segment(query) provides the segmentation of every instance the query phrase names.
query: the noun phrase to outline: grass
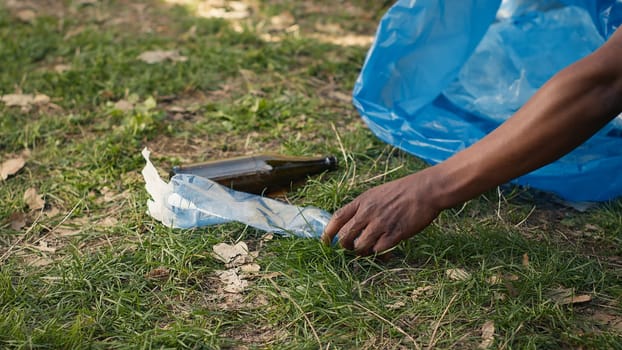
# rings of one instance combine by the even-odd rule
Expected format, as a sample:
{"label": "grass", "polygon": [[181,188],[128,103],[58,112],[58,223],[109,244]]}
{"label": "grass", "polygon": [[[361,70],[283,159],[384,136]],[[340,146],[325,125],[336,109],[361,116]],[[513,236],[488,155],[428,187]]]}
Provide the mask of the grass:
{"label": "grass", "polygon": [[[495,324],[493,349],[621,348],[622,204],[617,200],[581,213],[557,204],[545,195],[507,186],[443,213],[428,229],[397,248],[391,261],[356,257],[313,240],[290,238],[265,239],[264,234],[238,223],[185,230],[169,229],[145,214],[147,197],[140,171],[144,165],[139,151],[147,145],[163,175],[172,164],[267,151],[296,155],[338,154],[341,164],[339,171],[310,180],[307,185],[288,194],[288,201],[333,211],[373,185],[422,169],[424,163],[376,140],[347,101],[368,47],[338,45],[313,35],[317,22],[338,24],[342,34],[371,35],[384,7],[370,1],[306,2],[260,1],[249,18],[237,22],[197,17],[194,7],[154,1],[131,2],[107,0],[92,3],[32,1],[36,18],[25,19],[13,2],[0,5],[0,95],[18,92],[48,94],[52,103],[23,109],[0,104],[0,162],[25,153],[26,167],[0,184],[0,347],[14,349],[55,348],[95,349],[228,348],[329,349],[476,348],[482,341],[482,327],[487,320]],[[243,293],[224,293],[216,271],[226,268],[211,253],[215,243],[246,241],[262,269]],[[136,59],[141,52],[156,49],[177,49],[188,61],[147,64]],[[559,288],[572,289],[578,295],[591,295],[589,303],[561,303],[550,295]],[[267,28],[269,19],[286,11],[293,15],[298,28]],[[23,195],[31,187],[45,199],[45,208],[32,210]],[[452,269],[464,269],[466,278],[451,278]],[[116,104],[121,99],[134,105],[125,110]]]}

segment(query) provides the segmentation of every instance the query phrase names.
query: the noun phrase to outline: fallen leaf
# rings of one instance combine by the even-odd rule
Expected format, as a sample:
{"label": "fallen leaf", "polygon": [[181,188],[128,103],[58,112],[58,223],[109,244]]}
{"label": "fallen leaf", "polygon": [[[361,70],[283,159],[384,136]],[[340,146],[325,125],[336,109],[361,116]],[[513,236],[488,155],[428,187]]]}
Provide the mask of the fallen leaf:
{"label": "fallen leaf", "polygon": [[21,157],[5,160],[0,166],[0,179],[5,180],[10,176],[15,174],[24,167],[25,163],[25,158]]}
{"label": "fallen leaf", "polygon": [[50,97],[46,95],[42,94],[36,94],[33,99],[33,104],[41,105],[46,104],[50,102]]}
{"label": "fallen leaf", "polygon": [[31,9],[22,9],[16,13],[16,16],[20,21],[24,22],[29,23],[33,22],[36,18],[36,12]]}
{"label": "fallen leaf", "polygon": [[168,278],[170,274],[170,270],[168,268],[164,267],[160,267],[153,269],[145,274],[144,277],[148,279],[158,279],[160,280]]}
{"label": "fallen leaf", "polygon": [[47,217],[53,217],[61,213],[59,209],[55,207],[51,207],[49,210],[45,210],[44,213]]}
{"label": "fallen leaf", "polygon": [[23,197],[24,201],[28,206],[31,210],[38,210],[43,209],[45,205],[45,201],[43,200],[42,196],[38,194],[35,188],[30,188],[25,191],[25,192]]}
{"label": "fallen leaf", "polygon": [[450,269],[446,270],[446,276],[450,279],[458,281],[463,281],[468,279],[471,277],[469,273],[465,270],[461,268],[457,268],[453,269]]}
{"label": "fallen leaf", "polygon": [[487,320],[483,325],[481,330],[482,332],[482,342],[479,344],[478,349],[486,349],[490,347],[494,341],[495,326],[493,321]]}
{"label": "fallen leaf", "polygon": [[67,71],[71,70],[71,66],[64,64],[58,64],[54,66],[54,71],[61,74]]}
{"label": "fallen leaf", "polygon": [[600,310],[595,310],[593,314],[589,318],[593,320],[602,325],[604,325],[619,332],[622,332],[622,317],[604,312]]}
{"label": "fallen leaf", "polygon": [[424,286],[416,288],[413,292],[412,291],[411,297],[414,301],[422,296],[430,295],[433,289],[433,286]]}
{"label": "fallen leaf", "polygon": [[529,265],[529,258],[528,253],[524,253],[522,257],[522,264],[524,267],[528,267]]}
{"label": "fallen leaf", "polygon": [[220,243],[213,246],[214,257],[226,264],[232,264],[236,263],[240,265],[244,264],[246,262],[252,262],[252,257],[249,256],[248,247],[245,242],[242,241],[234,245],[230,245],[225,243]]}
{"label": "fallen leaf", "polygon": [[284,12],[279,15],[271,17],[270,20],[270,25],[271,29],[276,30],[284,30],[295,24],[295,20],[292,14],[288,12]]}
{"label": "fallen leaf", "polygon": [[396,310],[401,308],[405,306],[406,304],[406,303],[402,301],[398,301],[392,304],[389,304],[385,306],[387,309]]}
{"label": "fallen leaf", "polygon": [[549,294],[549,298],[554,302],[559,305],[568,305],[575,304],[590,302],[593,298],[589,295],[581,294],[583,295],[576,295],[574,289],[575,288],[566,288],[560,287],[552,290]]}
{"label": "fallen leaf", "polygon": [[187,57],[180,55],[177,50],[155,50],[153,51],[147,51],[140,54],[137,58],[138,59],[145,62],[149,64],[159,63],[168,60],[175,62],[182,62],[187,61]]}
{"label": "fallen leaf", "polygon": [[243,292],[248,285],[248,281],[241,278],[238,274],[238,268],[233,268],[228,270],[222,271],[216,271],[217,274],[221,281],[224,285],[223,290],[228,293],[239,293]]}
{"label": "fallen leaf", "polygon": [[240,266],[240,270],[243,272],[248,273],[252,273],[259,272],[261,268],[260,265],[259,265],[255,263],[248,263],[250,264],[245,264]]}
{"label": "fallen leaf", "polygon": [[1,96],[0,100],[5,103],[6,106],[10,107],[15,106],[24,107],[28,107],[32,105],[43,105],[49,103],[50,99],[47,95],[41,94],[34,95],[30,94],[9,94]]}
{"label": "fallen leaf", "polygon": [[20,212],[16,212],[12,214],[11,214],[9,218],[11,227],[12,230],[18,231],[22,229],[22,228],[26,226],[26,218],[24,214]]}
{"label": "fallen leaf", "polygon": [[134,107],[134,103],[131,102],[126,100],[120,100],[116,102],[115,103],[113,108],[120,111],[125,112],[127,112],[133,110],[135,106]]}

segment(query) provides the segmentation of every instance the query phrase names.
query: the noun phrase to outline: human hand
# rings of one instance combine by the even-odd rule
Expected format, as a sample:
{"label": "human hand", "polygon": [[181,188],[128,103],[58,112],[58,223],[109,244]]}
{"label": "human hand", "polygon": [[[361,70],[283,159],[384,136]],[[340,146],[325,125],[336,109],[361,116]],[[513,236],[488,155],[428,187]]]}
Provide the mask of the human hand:
{"label": "human hand", "polygon": [[336,212],[326,227],[322,237],[324,244],[330,244],[337,235],[340,244],[344,249],[352,250],[359,255],[368,255],[382,252],[411,237],[426,227],[437,217],[441,210],[436,201],[434,178],[426,170],[370,189]]}

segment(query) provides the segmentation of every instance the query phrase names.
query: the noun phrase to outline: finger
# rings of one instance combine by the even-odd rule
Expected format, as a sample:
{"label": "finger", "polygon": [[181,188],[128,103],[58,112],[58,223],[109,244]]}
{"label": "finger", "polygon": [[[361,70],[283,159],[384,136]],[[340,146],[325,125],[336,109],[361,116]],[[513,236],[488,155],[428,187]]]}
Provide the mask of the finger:
{"label": "finger", "polygon": [[365,256],[370,255],[374,253],[373,248],[377,242],[379,238],[383,236],[385,232],[374,226],[368,225],[361,233],[358,238],[354,242],[354,250],[357,255]]}
{"label": "finger", "polygon": [[379,237],[379,238],[375,244],[372,249],[372,252],[377,254],[381,254],[385,251],[397,245],[400,241],[399,236],[394,234],[386,234]]}
{"label": "finger", "polygon": [[342,227],[355,215],[357,210],[358,206],[351,202],[347,205],[335,212],[331,219],[325,228],[321,238],[324,244],[329,245],[331,244],[334,238]]}
{"label": "finger", "polygon": [[367,221],[360,218],[355,215],[355,216],[348,221],[339,231],[338,235],[339,239],[339,244],[344,248],[349,250],[353,250],[355,241],[361,234],[365,229],[367,225]]}

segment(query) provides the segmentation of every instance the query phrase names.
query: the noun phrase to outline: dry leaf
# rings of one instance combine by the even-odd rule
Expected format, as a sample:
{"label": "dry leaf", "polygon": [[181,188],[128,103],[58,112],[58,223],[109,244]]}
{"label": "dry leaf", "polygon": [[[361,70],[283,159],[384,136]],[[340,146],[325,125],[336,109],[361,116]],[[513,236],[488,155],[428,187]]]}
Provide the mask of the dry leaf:
{"label": "dry leaf", "polygon": [[461,268],[457,268],[453,269],[450,269],[446,270],[446,276],[450,279],[458,281],[463,281],[468,279],[471,277],[469,273],[465,270]]}
{"label": "dry leaf", "polygon": [[245,264],[240,266],[240,270],[243,272],[248,273],[254,273],[259,272],[261,268],[260,265],[259,265],[255,263],[248,263],[250,264]]}
{"label": "dry leaf", "polygon": [[622,317],[604,312],[600,310],[595,310],[593,314],[589,318],[594,321],[598,323],[609,327],[619,332],[622,332]]}
{"label": "dry leaf", "polygon": [[527,253],[524,253],[522,257],[522,264],[524,267],[528,267],[529,265],[529,257]]}
{"label": "dry leaf", "polygon": [[126,100],[118,100],[114,105],[114,109],[126,112],[130,111],[134,109],[134,105],[133,103]]}
{"label": "dry leaf", "polygon": [[228,270],[222,271],[216,271],[217,274],[221,281],[224,285],[223,290],[228,293],[239,293],[243,292],[248,285],[248,281],[241,278],[238,274],[238,268],[233,268]]}
{"label": "dry leaf", "polygon": [[25,161],[23,157],[19,157],[4,161],[0,166],[0,178],[5,181],[9,176],[16,173],[24,167]]}
{"label": "dry leaf", "polygon": [[561,287],[553,290],[549,293],[549,298],[554,302],[559,305],[566,305],[584,303],[591,301],[592,299],[590,295],[576,295],[574,289],[575,288],[565,288]]}
{"label": "dry leaf", "polygon": [[58,64],[54,66],[54,71],[61,74],[67,71],[71,70],[71,66],[64,64]]}
{"label": "dry leaf", "polygon": [[[236,261],[242,260],[246,260],[245,258],[249,256],[248,247],[245,242],[240,242],[234,245],[230,245],[225,243],[220,243],[213,246],[213,250],[214,252],[213,256],[219,260],[226,264],[230,264]],[[238,259],[241,257],[243,259]]]}
{"label": "dry leaf", "polygon": [[144,276],[145,278],[150,279],[160,279],[160,280],[168,278],[170,274],[170,270],[165,267],[159,267],[147,272]]}
{"label": "dry leaf", "polygon": [[51,207],[49,210],[45,210],[44,213],[47,217],[53,217],[61,213],[59,209],[55,207]]}
{"label": "dry leaf", "polygon": [[490,347],[494,341],[495,326],[493,321],[488,320],[483,324],[482,329],[482,341],[477,348],[482,349],[486,349]]}
{"label": "dry leaf", "polygon": [[20,212],[16,212],[12,214],[11,214],[9,219],[10,221],[11,229],[18,231],[22,229],[22,228],[26,226],[26,218],[24,214]]}
{"label": "dry leaf", "polygon": [[148,51],[144,52],[136,58],[149,64],[159,63],[168,60],[175,62],[182,62],[187,61],[187,57],[181,56],[177,50],[156,50],[152,51]]}
{"label": "dry leaf", "polygon": [[271,17],[270,20],[270,25],[271,29],[276,30],[284,30],[295,24],[295,20],[292,14],[288,12],[284,12],[279,15]]}
{"label": "dry leaf", "polygon": [[38,194],[35,188],[30,188],[25,191],[25,192],[23,197],[24,201],[28,206],[31,210],[38,210],[43,209],[45,205],[45,201],[43,200],[42,196]]}
{"label": "dry leaf", "polygon": [[394,310],[399,309],[405,306],[406,304],[405,302],[401,301],[394,302],[396,303],[386,305],[385,307],[388,309]]}
{"label": "dry leaf", "polygon": [[36,12],[31,9],[22,9],[16,13],[16,16],[20,21],[29,23],[33,22],[36,18]]}
{"label": "dry leaf", "polygon": [[417,288],[412,292],[411,297],[414,301],[422,296],[429,295],[433,289],[433,287],[431,286],[423,286]]}
{"label": "dry leaf", "polygon": [[1,96],[0,100],[10,107],[12,106],[27,107],[31,105],[38,104],[45,104],[49,103],[50,99],[48,96],[41,94],[34,95],[30,94],[9,94]]}

